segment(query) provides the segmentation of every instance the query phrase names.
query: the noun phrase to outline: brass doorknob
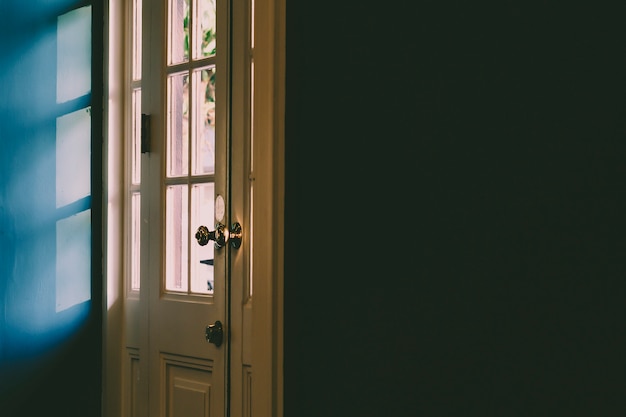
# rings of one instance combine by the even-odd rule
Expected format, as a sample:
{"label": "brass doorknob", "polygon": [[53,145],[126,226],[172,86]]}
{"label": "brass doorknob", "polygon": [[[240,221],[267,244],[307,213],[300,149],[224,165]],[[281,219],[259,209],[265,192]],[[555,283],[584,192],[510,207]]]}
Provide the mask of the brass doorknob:
{"label": "brass doorknob", "polygon": [[199,227],[195,235],[197,241],[199,245],[204,246],[211,240],[215,241],[214,245],[217,250],[225,245],[228,238],[227,235],[227,231],[224,224],[218,222],[216,225],[216,230],[210,232],[207,227],[203,225]]}
{"label": "brass doorknob", "polygon": [[242,230],[241,225],[237,222],[232,224],[231,230],[228,230],[224,224],[219,222],[215,224],[216,230],[211,231],[205,226],[199,226],[195,235],[197,241],[199,245],[204,246],[211,240],[215,241],[214,245],[217,250],[225,246],[227,242],[230,242],[231,246],[236,249],[241,246],[242,234]]}

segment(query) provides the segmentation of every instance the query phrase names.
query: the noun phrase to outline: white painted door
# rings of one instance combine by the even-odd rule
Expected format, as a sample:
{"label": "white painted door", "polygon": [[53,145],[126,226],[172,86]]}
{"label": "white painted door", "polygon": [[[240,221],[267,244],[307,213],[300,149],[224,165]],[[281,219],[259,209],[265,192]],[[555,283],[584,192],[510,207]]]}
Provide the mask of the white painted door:
{"label": "white painted door", "polygon": [[[127,374],[131,391],[128,409],[131,415],[155,417],[191,417],[226,416],[229,401],[231,334],[240,334],[241,320],[230,321],[229,303],[241,307],[243,299],[247,225],[245,204],[249,165],[245,129],[249,105],[245,97],[248,61],[247,54],[239,54],[243,59],[232,59],[233,44],[230,25],[233,9],[228,0],[143,0],[143,5],[133,12],[142,18],[143,35],[134,48],[142,53],[140,77],[136,108],[151,118],[145,126],[150,133],[139,158],[141,167],[140,180],[134,184],[140,221],[130,227],[139,237],[136,251],[142,260],[137,266],[139,281],[130,286],[136,297],[129,297],[127,313],[127,348],[131,359]],[[201,225],[214,232],[223,223],[226,243],[218,249],[212,241],[202,246],[198,243],[196,234]],[[242,247],[233,247],[232,225],[236,221],[244,227]],[[240,47],[247,43],[247,19],[243,20]],[[243,76],[243,81],[234,86],[234,78]],[[212,338],[207,337],[207,326],[212,328]],[[139,125],[139,114],[135,112],[135,126]],[[220,324],[222,329],[221,341],[218,333]]]}

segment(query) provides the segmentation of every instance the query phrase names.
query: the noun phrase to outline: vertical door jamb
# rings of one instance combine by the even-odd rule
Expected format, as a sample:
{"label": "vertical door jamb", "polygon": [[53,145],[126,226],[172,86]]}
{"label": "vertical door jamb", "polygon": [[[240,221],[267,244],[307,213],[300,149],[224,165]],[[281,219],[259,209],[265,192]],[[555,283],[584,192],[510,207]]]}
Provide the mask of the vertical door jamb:
{"label": "vertical door jamb", "polygon": [[270,417],[283,417],[283,348],[284,208],[285,156],[284,152],[285,50],[285,0],[256,1],[254,19],[255,52],[253,113],[252,126],[254,138],[252,152],[254,171],[251,175],[254,180],[252,214],[254,221],[254,232],[252,236],[253,254],[252,275],[254,279],[253,306],[251,331],[253,372],[252,379],[252,402],[255,416]]}

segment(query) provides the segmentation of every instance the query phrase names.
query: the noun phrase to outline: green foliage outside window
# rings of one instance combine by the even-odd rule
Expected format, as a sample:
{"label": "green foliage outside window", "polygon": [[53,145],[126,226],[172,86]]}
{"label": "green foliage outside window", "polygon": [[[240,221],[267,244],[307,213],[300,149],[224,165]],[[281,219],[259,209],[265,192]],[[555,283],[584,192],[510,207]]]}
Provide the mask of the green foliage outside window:
{"label": "green foliage outside window", "polygon": [[[196,24],[200,24],[204,31],[200,50],[203,57],[212,56],[216,54],[216,42],[215,19],[216,10],[215,5],[215,0],[208,0],[211,7],[205,7],[199,22]],[[202,83],[206,84],[205,93],[205,100],[209,103],[215,103],[215,70],[202,70]],[[190,51],[189,28],[190,18],[189,14],[190,10],[187,4],[186,13],[183,23],[184,29],[184,56],[188,58],[191,56]],[[214,125],[214,105],[210,105],[206,110],[207,124]]]}

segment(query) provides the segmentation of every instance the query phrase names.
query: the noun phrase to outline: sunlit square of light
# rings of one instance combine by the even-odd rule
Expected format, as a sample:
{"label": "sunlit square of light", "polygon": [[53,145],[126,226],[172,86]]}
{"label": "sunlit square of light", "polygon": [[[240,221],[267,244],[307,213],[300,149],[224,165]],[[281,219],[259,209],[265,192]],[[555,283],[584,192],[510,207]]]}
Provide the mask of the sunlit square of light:
{"label": "sunlit square of light", "polygon": [[56,224],[56,313],[65,310],[91,299],[91,209],[60,220]]}
{"label": "sunlit square of light", "polygon": [[90,179],[91,175],[91,119],[89,109],[82,109],[63,116],[57,119],[56,143],[56,208],[67,205],[90,195],[91,191]]}
{"label": "sunlit square of light", "polygon": [[78,98],[87,94],[91,91],[91,18],[92,10],[91,6],[86,6],[67,13],[58,17],[57,22],[57,103],[63,103]]}

